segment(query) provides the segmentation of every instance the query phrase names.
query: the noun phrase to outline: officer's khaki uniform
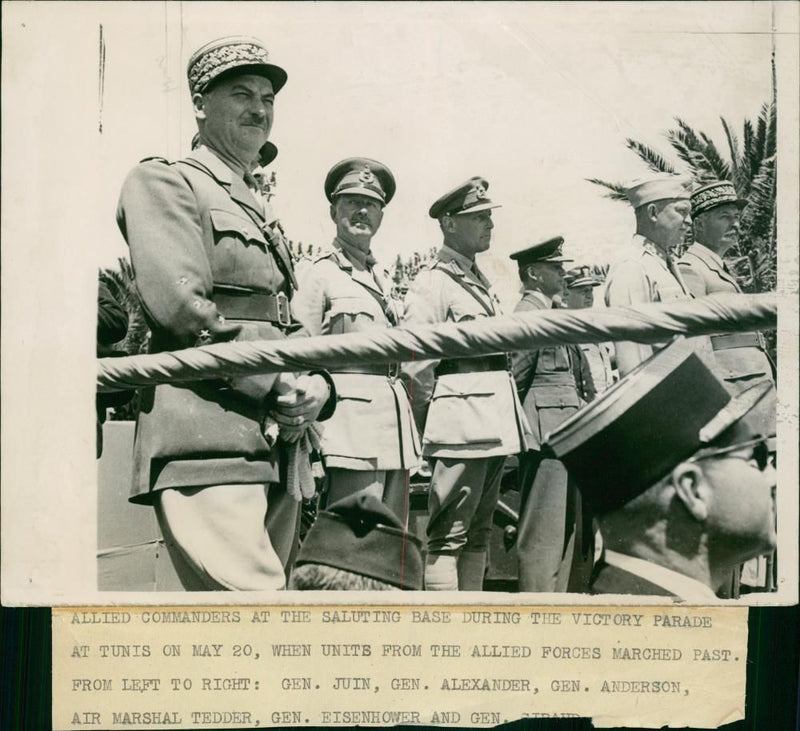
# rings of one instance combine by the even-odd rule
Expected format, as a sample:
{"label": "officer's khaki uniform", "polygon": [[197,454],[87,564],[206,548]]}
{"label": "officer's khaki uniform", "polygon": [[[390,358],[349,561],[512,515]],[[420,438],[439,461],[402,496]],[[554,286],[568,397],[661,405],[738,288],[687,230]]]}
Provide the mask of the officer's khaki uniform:
{"label": "officer's khaki uniform", "polygon": [[[610,307],[631,305],[654,302],[670,302],[690,297],[689,291],[684,283],[673,260],[659,251],[654,243],[637,233],[633,238],[633,242],[612,265],[607,276],[604,297],[605,304]],[[662,346],[658,346],[628,342],[615,342],[617,366],[621,377],[625,375]]]}
{"label": "officer's khaki uniform", "polygon": [[[566,345],[555,345],[515,353],[512,359],[514,377],[533,436],[526,451],[520,454],[519,481],[522,495],[517,545],[520,591],[539,592],[587,591],[592,555],[591,528],[585,525],[580,497],[563,464],[558,460],[545,456],[540,449],[547,435],[576,412],[582,404],[574,377],[571,347]],[[538,291],[526,290],[514,311],[519,313],[552,308],[552,300]]]}
{"label": "officer's khaki uniform", "polygon": [[[279,448],[268,445],[260,427],[276,375],[256,375],[142,389],[142,408],[136,426],[132,501],[154,505],[182,580],[187,589],[273,589],[285,586],[284,565],[297,536],[298,508],[279,481]],[[217,341],[284,338],[289,319],[288,297],[293,279],[289,250],[269,224],[271,218],[243,181],[206,146],[174,164],[154,159],[135,166],[123,185],[116,219],[129,246],[139,294],[152,333],[151,352],[174,350]]]}
{"label": "officer's khaki uniform", "polygon": [[[462,565],[471,561],[478,565],[485,560],[505,457],[525,449],[530,431],[508,369],[506,356],[502,355],[441,361],[412,361],[403,364],[402,373],[407,382],[417,424],[423,435],[423,454],[433,462],[427,535],[428,564],[438,556],[458,557],[459,584],[450,588],[480,589],[480,584],[465,586],[463,578],[468,572],[461,570]],[[448,247],[443,246],[430,267],[419,272],[408,294],[403,324],[410,327],[445,322],[458,322],[497,315],[497,303],[488,281],[471,261]]]}
{"label": "officer's khaki uniform", "polygon": [[[356,492],[364,491],[376,495],[403,521],[407,513],[408,470],[419,464],[420,446],[407,393],[401,381],[397,379],[397,367],[366,365],[333,370],[332,377],[336,386],[338,404],[334,416],[325,424],[322,441],[329,504]],[[390,280],[365,253],[362,261],[352,262],[341,246],[334,240],[334,251],[316,260],[304,273],[292,307],[295,315],[311,335],[331,335],[378,330],[396,326],[399,320],[394,301],[390,296]]]}
{"label": "officer's khaki uniform", "polygon": [[[756,332],[739,332],[710,336],[713,358],[709,360],[709,366],[726,385],[733,395],[756,383],[763,381],[772,382],[773,369],[766,352],[763,336]],[[688,288],[696,298],[719,293],[742,293],[741,289],[734,275],[728,271],[721,257],[700,243],[694,243],[678,261],[679,269]],[[774,434],[776,429],[775,394],[773,389],[754,409],[752,416],[760,421],[763,435]]]}

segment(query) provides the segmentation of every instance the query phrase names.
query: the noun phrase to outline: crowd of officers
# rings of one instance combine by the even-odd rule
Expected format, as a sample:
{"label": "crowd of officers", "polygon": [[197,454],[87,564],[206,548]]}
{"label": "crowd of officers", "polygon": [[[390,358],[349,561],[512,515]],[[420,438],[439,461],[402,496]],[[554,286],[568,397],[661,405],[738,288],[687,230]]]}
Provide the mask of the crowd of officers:
{"label": "crowd of officers", "polygon": [[[284,482],[310,429],[320,423],[325,524],[336,524],[338,533],[309,533],[315,560],[337,574],[302,588],[365,588],[365,584],[342,582],[340,571],[385,580],[394,588],[477,591],[483,587],[492,522],[507,457],[518,454],[521,503],[516,541],[520,592],[610,591],[609,570],[643,577],[619,591],[712,597],[739,563],[774,549],[774,511],[755,535],[735,531],[737,507],[714,503],[720,477],[709,465],[742,458],[756,473],[750,477],[772,501],[773,474],[759,455],[775,432],[772,372],[758,333],[740,333],[662,346],[616,343],[616,374],[608,346],[551,345],[512,354],[404,362],[389,367],[363,364],[306,373],[247,376],[143,389],[136,434],[132,501],[153,506],[185,589],[284,589],[297,561],[300,505]],[[476,175],[438,198],[428,210],[443,240],[432,261],[418,272],[400,308],[387,273],[376,264],[371,247],[397,186],[388,167],[364,156],[341,160],[320,183],[330,204],[333,239],[331,250],[295,272],[289,249],[253,171],[262,174],[276,99],[288,76],[255,38],[217,39],[192,54],[187,73],[199,135],[195,149],[182,160],[147,159],[134,168],[123,185],[117,221],[129,246],[139,294],[152,334],[150,351],[166,351],[216,342],[356,333],[495,317],[500,304],[476,258],[491,247],[494,209],[487,180]],[[666,301],[740,289],[721,258],[736,241],[740,207],[732,185],[722,180],[689,194],[674,176],[655,176],[631,185],[628,196],[636,215],[637,234],[608,274],[604,294],[607,306]],[[559,236],[513,253],[524,291],[515,312],[591,306],[593,290],[600,285],[586,269],[565,270],[564,240]],[[411,571],[417,539],[408,534],[409,476],[425,459],[431,470],[423,566]],[[382,551],[377,539],[355,556],[336,516],[347,515],[359,536],[358,505],[404,537],[396,550]],[[694,218],[695,243],[678,263],[669,254]],[[659,496],[638,511],[648,519],[633,520],[623,511],[657,488]],[[684,504],[677,518],[661,492]]]}

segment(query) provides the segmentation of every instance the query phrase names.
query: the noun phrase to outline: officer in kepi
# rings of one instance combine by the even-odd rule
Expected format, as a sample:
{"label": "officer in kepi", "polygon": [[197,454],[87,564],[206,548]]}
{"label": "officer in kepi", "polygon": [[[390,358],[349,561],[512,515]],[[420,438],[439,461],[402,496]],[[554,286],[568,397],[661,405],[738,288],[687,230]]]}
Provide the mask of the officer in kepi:
{"label": "officer in kepi", "polygon": [[[429,497],[425,588],[429,590],[482,590],[493,513],[496,506],[505,457],[526,449],[529,431],[504,354],[488,356],[440,360],[411,361],[403,364],[403,375],[407,382],[418,427],[423,435],[423,455],[433,463]],[[446,322],[459,322],[496,316],[499,305],[489,282],[477,265],[476,255],[490,248],[493,225],[492,210],[498,207],[488,196],[488,181],[475,176],[439,198],[429,209],[429,215],[438,221],[444,240],[432,263],[419,272],[407,296],[404,323],[408,327]]]}
{"label": "officer in kepi", "polygon": [[766,444],[773,435],[761,432],[759,422],[751,418],[755,407],[772,386],[760,382],[732,397],[720,380],[705,366],[690,342],[681,339],[662,350],[550,434],[547,444],[573,475],[583,495],[598,517],[606,551],[592,578],[592,593],[672,596],[698,604],[714,599],[735,566],[750,558],[771,551],[776,545],[775,475]]}
{"label": "officer in kepi", "polygon": [[[732,183],[725,181],[719,181],[699,187],[691,194],[692,217],[694,225],[694,242],[678,261],[680,272],[695,298],[720,293],[741,293],[742,289],[735,275],[728,267],[723,258],[738,243],[740,211],[747,205],[747,201],[739,198]],[[756,332],[740,332],[710,336],[713,355],[711,367],[733,395],[758,382],[773,383],[773,366],[767,354],[763,336]],[[757,406],[753,417],[763,420],[761,432],[774,433],[776,426],[774,388]]]}
{"label": "officer in kepi", "polygon": [[[578,410],[582,403],[574,376],[574,351],[569,345],[552,345],[514,353],[512,358],[514,379],[533,435],[526,450],[519,455],[519,476],[521,504],[517,544],[519,567],[519,590],[523,592],[587,591],[592,556],[591,521],[585,521],[578,493],[563,464],[541,449],[546,435]],[[528,247],[510,256],[517,263],[524,290],[522,298],[515,309],[516,313],[550,310],[557,306],[565,290],[563,263],[573,261],[562,253],[564,239],[559,236]]]}
{"label": "officer in kepi", "polygon": [[[129,247],[139,293],[152,335],[151,350],[166,351],[222,341],[284,338],[293,325],[290,303],[295,281],[288,249],[271,231],[269,217],[257,195],[251,171],[271,130],[276,95],[287,81],[286,71],[270,62],[266,47],[254,37],[228,37],[206,44],[190,57],[187,73],[200,139],[198,148],[178,162],[150,158],[136,166],[127,177],[120,196],[117,221]],[[329,417],[336,400],[329,375],[285,373],[216,379],[192,384],[162,385],[144,390],[135,441],[133,502],[153,505],[181,581],[186,589],[279,589],[285,587],[285,566],[296,543],[299,506],[280,481],[290,444],[302,439],[313,420]]]}
{"label": "officer in kepi", "polygon": [[[336,231],[330,253],[321,256],[304,271],[293,307],[298,319],[312,335],[329,335],[380,330],[396,326],[400,320],[397,303],[391,296],[392,283],[388,273],[378,265],[371,249],[373,239],[381,224],[385,208],[393,198],[396,186],[394,177],[386,165],[368,158],[358,157],[343,160],[332,167],[323,185]],[[322,438],[322,453],[325,460],[327,503],[331,504],[356,493],[370,494],[383,501],[405,526],[408,509],[408,471],[419,463],[420,445],[406,389],[397,377],[397,367],[363,364],[332,368],[338,399],[337,411],[326,425]]]}

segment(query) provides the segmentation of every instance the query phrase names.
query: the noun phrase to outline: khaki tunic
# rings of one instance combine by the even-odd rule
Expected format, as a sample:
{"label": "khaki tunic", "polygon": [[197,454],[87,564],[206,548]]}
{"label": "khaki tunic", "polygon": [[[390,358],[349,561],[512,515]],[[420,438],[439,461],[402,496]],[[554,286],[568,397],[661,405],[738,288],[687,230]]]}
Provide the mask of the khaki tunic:
{"label": "khaki tunic", "polygon": [[[671,271],[665,256],[659,252],[654,243],[637,234],[633,238],[633,242],[611,266],[607,276],[604,297],[605,304],[610,307],[623,306],[655,302],[669,302],[687,298],[691,296],[684,282],[676,276],[677,267]],[[648,358],[659,346],[627,342],[616,343],[617,365],[621,377],[629,372],[637,365]]]}
{"label": "khaki tunic", "polygon": [[[505,362],[503,357],[460,359],[456,371],[437,377],[438,360],[405,362],[402,366],[402,374],[408,386],[417,425],[423,434],[423,454],[430,457],[481,458],[510,455],[526,449],[530,428],[524,416],[512,377],[506,369],[497,369],[494,363]],[[485,277],[477,270],[470,269],[467,260],[447,247],[443,247],[430,267],[419,272],[406,298],[405,326],[424,325],[446,322],[461,322],[499,314],[499,303]]]}
{"label": "khaki tunic", "polygon": [[[401,381],[387,374],[387,366],[366,366],[361,368],[334,369],[332,375],[336,388],[338,401],[335,415],[325,424],[322,440],[322,450],[327,466],[362,471],[409,469],[419,464],[420,447],[407,393]],[[298,293],[292,303],[295,316],[311,335],[332,335],[385,329],[394,326],[398,321],[394,300],[385,295],[389,290],[389,279],[385,272],[356,269],[342,250],[337,248],[332,252],[318,259],[303,272]]]}
{"label": "khaki tunic", "polygon": [[[284,272],[291,268],[289,250],[282,241],[267,241],[269,227],[263,206],[254,198],[242,179],[206,148],[200,148],[181,161],[148,160],[136,166],[127,177],[120,194],[117,221],[130,250],[139,295],[152,333],[151,352],[170,351],[214,341],[285,338],[281,329],[256,313],[243,313],[249,292],[290,294],[290,285]],[[256,375],[142,389],[142,407],[136,429],[132,501],[152,503],[154,492],[165,488],[210,486],[223,483],[256,484],[279,482],[278,451],[264,440],[260,424],[276,375]],[[217,305],[221,286],[228,294],[227,305]]]}

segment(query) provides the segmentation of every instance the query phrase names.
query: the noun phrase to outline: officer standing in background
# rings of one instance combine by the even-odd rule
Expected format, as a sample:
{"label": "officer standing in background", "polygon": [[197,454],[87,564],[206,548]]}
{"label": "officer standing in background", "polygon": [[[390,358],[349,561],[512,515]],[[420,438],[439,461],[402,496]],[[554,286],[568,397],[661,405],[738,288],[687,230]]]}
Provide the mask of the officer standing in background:
{"label": "officer standing in background", "polygon": [[[292,323],[289,301],[294,281],[289,252],[281,238],[275,236],[262,203],[256,196],[251,170],[271,130],[275,96],[288,78],[284,69],[269,63],[267,50],[256,38],[230,37],[211,42],[192,54],[187,71],[201,145],[184,159],[172,164],[157,158],[136,165],[123,184],[117,220],[130,249],[138,290],[152,334],[151,348],[154,353],[222,341],[284,338]],[[300,440],[311,421],[331,414],[336,397],[328,374],[279,374],[226,378],[144,389],[135,440],[133,502],[153,504],[179,576],[186,589],[279,589],[285,586],[285,564],[296,541],[299,507],[280,482],[285,441]],[[267,438],[261,428],[267,418],[279,425],[280,439]]]}
{"label": "officer standing in background", "polygon": [[[738,243],[740,211],[747,205],[747,200],[739,199],[732,182],[718,181],[697,189],[691,195],[692,217],[694,224],[694,242],[679,260],[678,265],[686,285],[696,298],[718,293],[742,293],[741,288],[735,276],[728,268],[723,259],[726,253]],[[759,381],[773,383],[773,366],[766,352],[763,336],[756,332],[739,332],[709,336],[713,351],[712,370],[726,385],[731,393],[735,394]],[[774,433],[776,426],[774,389],[756,406],[754,417],[762,420],[761,433]]]}
{"label": "officer standing in background", "polygon": [[[627,196],[636,216],[636,231],[633,241],[611,265],[606,281],[605,304],[610,307],[653,302],[668,302],[691,297],[670,251],[683,241],[691,223],[689,195],[678,176],[661,173],[633,183],[627,188]],[[617,365],[620,376],[624,376],[653,353],[659,346],[629,342],[615,343]]]}
{"label": "officer standing in background", "polygon": [[[591,527],[585,527],[578,493],[563,464],[541,450],[547,434],[575,413],[582,405],[573,372],[574,351],[569,345],[552,345],[515,353],[512,357],[514,379],[533,435],[527,450],[519,455],[519,476],[521,503],[517,543],[519,566],[519,591],[524,592],[587,591],[592,555]],[[565,290],[563,262],[573,261],[562,255],[563,237],[556,237],[510,255],[517,264],[525,292],[514,313],[550,310],[557,306]]]}
{"label": "officer standing in background", "polygon": [[767,442],[772,435],[760,432],[759,422],[751,418],[754,408],[771,386],[762,382],[732,398],[721,382],[713,375],[686,340],[681,339],[654,355],[647,363],[550,435],[548,445],[573,474],[586,501],[597,515],[606,551],[592,578],[592,593],[673,596],[691,602],[716,601],[716,592],[740,562],[775,548],[775,470],[769,465]]}
{"label": "officer standing in background", "polygon": [[[419,430],[423,435],[423,454],[433,462],[429,499],[425,585],[427,590],[478,590],[482,588],[493,514],[496,505],[505,457],[526,449],[529,431],[503,354],[470,358],[405,362],[402,367]],[[498,206],[487,197],[488,181],[476,176],[436,200],[428,214],[438,220],[445,242],[430,265],[419,272],[408,293],[403,324],[408,326],[465,321],[498,315],[498,304],[488,281],[475,262],[476,255],[490,248],[493,225],[491,211]]]}
{"label": "officer standing in background", "polygon": [[[387,272],[377,265],[371,250],[372,241],[380,226],[385,207],[392,199],[396,186],[393,175],[385,165],[367,158],[350,158],[335,164],[327,175],[324,188],[336,230],[331,252],[319,258],[305,271],[293,304],[295,315],[311,335],[327,335],[369,331],[394,327],[399,323],[399,314],[391,294],[391,280]],[[334,369],[333,377],[338,397],[337,412],[326,425],[322,438],[322,451],[326,468],[327,502],[331,504],[356,493],[372,494],[383,501],[404,524],[407,516],[408,481],[409,469],[418,465],[420,448],[407,393],[401,381],[397,380],[397,366],[365,365]]]}
{"label": "officer standing in background", "polygon": [[[581,395],[588,402],[611,386],[614,381],[609,343],[583,343],[574,347],[579,350],[582,366],[579,373],[583,383]],[[602,284],[592,274],[588,266],[573,268],[565,273],[565,281],[566,289],[563,300],[567,308],[572,309],[592,308],[594,303],[594,289]],[[578,369],[576,369],[576,383],[578,379]],[[581,391],[581,383],[577,384]]]}

